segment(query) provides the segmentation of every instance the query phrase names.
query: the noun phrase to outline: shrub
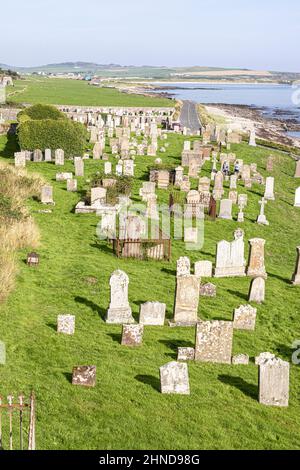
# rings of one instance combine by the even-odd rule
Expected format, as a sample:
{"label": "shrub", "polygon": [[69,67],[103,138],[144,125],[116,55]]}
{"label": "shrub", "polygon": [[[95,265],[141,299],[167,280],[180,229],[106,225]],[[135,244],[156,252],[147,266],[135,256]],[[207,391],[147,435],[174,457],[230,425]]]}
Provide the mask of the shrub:
{"label": "shrub", "polygon": [[49,119],[54,120],[67,119],[64,113],[63,113],[53,106],[41,104],[37,104],[32,106],[25,109],[18,114],[18,119],[20,123],[23,118],[28,118],[32,120],[42,120]]}
{"label": "shrub", "polygon": [[57,120],[47,119],[45,120],[27,120],[19,124],[18,129],[18,135],[20,147],[24,150],[31,150],[39,148],[44,151],[46,148],[55,149],[62,148],[67,156],[81,155],[84,151],[87,138],[87,132],[83,124],[77,122],[73,122],[69,120]]}

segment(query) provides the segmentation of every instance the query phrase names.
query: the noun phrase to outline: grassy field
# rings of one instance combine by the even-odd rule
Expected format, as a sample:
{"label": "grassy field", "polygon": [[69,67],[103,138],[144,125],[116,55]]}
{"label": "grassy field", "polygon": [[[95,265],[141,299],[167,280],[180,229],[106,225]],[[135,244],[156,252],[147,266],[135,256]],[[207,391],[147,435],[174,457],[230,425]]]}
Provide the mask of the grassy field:
{"label": "grassy field", "polygon": [[[45,449],[299,449],[300,404],[299,399],[300,367],[291,364],[290,406],[286,409],[262,406],[258,403],[257,368],[252,361],[249,366],[238,366],[189,363],[191,396],[167,396],[159,393],[159,366],[175,359],[178,346],[193,346],[195,333],[193,328],[145,327],[143,346],[135,349],[120,346],[121,326],[105,324],[104,318],[109,302],[109,277],[116,268],[123,269],[129,276],[129,298],[136,320],[141,302],[155,300],[167,303],[167,317],[172,318],[177,257],[184,255],[190,256],[192,262],[202,259],[214,260],[216,244],[220,239],[233,240],[233,232],[239,225],[233,220],[205,221],[205,243],[201,251],[189,252],[181,241],[172,242],[172,262],[160,262],[117,259],[106,242],[98,241],[95,233],[98,219],[95,215],[75,215],[73,210],[87,187],[86,179],[103,165],[103,161],[88,161],[85,165],[85,178],[79,178],[78,193],[67,193],[65,183],[54,182],[57,168],[51,163],[29,164],[27,170],[41,173],[54,187],[55,206],[51,214],[38,214],[37,210],[43,207],[39,202],[31,200],[27,203],[41,230],[40,265],[37,269],[25,265],[26,251],[19,253],[19,274],[15,291],[0,309],[0,339],[5,342],[7,350],[7,364],[0,366],[0,394],[5,396],[11,391],[15,397],[21,390],[28,395],[33,388],[37,398],[37,448]],[[246,240],[258,236],[266,239],[266,265],[268,274],[265,303],[259,307],[255,332],[234,331],[233,354],[246,353],[253,357],[263,351],[273,352],[283,359],[291,361],[291,342],[300,338],[299,315],[299,288],[291,286],[290,281],[295,266],[296,248],[299,243],[300,210],[293,207],[294,190],[299,183],[293,179],[294,163],[288,156],[274,152],[276,159],[274,175],[276,183],[276,201],[267,203],[266,212],[270,227],[254,224],[259,210],[258,201],[263,193],[263,187],[255,184],[248,192],[249,202],[243,227]],[[246,278],[213,279],[217,287],[217,298],[200,298],[199,313],[200,318],[232,320],[233,308],[246,303],[250,280]],[[70,382],[73,365],[92,364],[97,365],[97,387],[90,389],[72,386]],[[238,157],[248,163],[256,162],[261,173],[266,176],[265,165],[268,151],[243,144],[232,146]],[[76,314],[76,331],[74,336],[68,337],[56,334],[56,317],[63,313]],[[167,153],[161,155],[164,161],[175,166],[179,164],[183,137],[172,135]],[[147,167],[153,157],[136,157],[134,198],[138,199],[138,189],[147,177]],[[14,149],[14,141],[0,137],[0,158],[9,162]],[[168,192],[158,189],[159,201],[168,201]],[[73,164],[67,161],[63,170],[72,171]],[[207,163],[201,174],[208,175],[211,165]],[[246,191],[239,182],[239,192]]]}
{"label": "grassy field", "polygon": [[113,88],[101,88],[90,86],[88,82],[76,80],[63,79],[35,78],[32,77],[21,80],[16,80],[13,87],[7,87],[7,100],[14,103],[27,103],[34,104],[38,103],[49,104],[64,105],[62,104],[89,106],[117,106],[140,107],[167,107],[174,106],[174,101],[164,98],[156,98],[133,94],[129,94],[123,93]]}

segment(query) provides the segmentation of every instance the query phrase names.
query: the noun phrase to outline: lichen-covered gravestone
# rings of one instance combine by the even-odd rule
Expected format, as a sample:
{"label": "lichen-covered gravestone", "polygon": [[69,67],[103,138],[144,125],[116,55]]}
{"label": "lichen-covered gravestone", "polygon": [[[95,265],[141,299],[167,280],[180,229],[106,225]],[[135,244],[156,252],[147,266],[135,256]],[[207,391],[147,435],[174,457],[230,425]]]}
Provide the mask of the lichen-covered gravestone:
{"label": "lichen-covered gravestone", "polygon": [[179,347],[178,350],[177,360],[180,361],[194,360],[195,356],[195,349],[191,347]]}
{"label": "lichen-covered gravestone", "polygon": [[145,325],[157,325],[164,326],[166,308],[166,304],[158,302],[147,302],[140,305],[140,312],[139,323]]}
{"label": "lichen-covered gravestone", "polygon": [[67,314],[69,315],[58,315],[57,320],[57,332],[69,335],[73,335],[75,331],[75,315],[71,315]]}
{"label": "lichen-covered gravestone", "polygon": [[265,240],[259,238],[249,239],[250,247],[250,251],[249,262],[247,271],[247,275],[253,277],[262,277],[266,278],[267,277],[264,259],[264,250]]}
{"label": "lichen-covered gravestone", "polygon": [[96,366],[76,366],[73,368],[72,379],[72,384],[75,385],[79,385],[89,387],[94,387],[96,384]]}
{"label": "lichen-covered gravestone", "polygon": [[190,275],[190,260],[188,257],[184,256],[185,257],[180,257],[177,261],[177,268],[176,273],[177,277],[181,276],[185,276]]}
{"label": "lichen-covered gravestone", "polygon": [[259,402],[265,405],[287,407],[289,400],[289,363],[278,358],[274,357],[275,358],[269,358],[264,361],[261,361],[259,365]]}
{"label": "lichen-covered gravestone", "polygon": [[132,316],[132,311],[128,301],[128,289],[129,279],[126,273],[120,270],[116,270],[111,276],[110,281],[111,295],[111,299],[109,308],[107,314],[106,323],[127,324],[134,323],[134,320]]}
{"label": "lichen-covered gravestone", "polygon": [[63,166],[64,164],[64,151],[61,149],[56,149],[55,152],[55,165],[59,165]]}
{"label": "lichen-covered gravestone", "polygon": [[212,321],[201,321],[197,324],[196,335],[195,358],[196,361],[204,362],[223,363],[231,364],[233,331],[233,323],[228,321],[222,321],[214,320]]}
{"label": "lichen-covered gravestone", "polygon": [[127,346],[137,346],[142,344],[143,334],[144,330],[144,326],[140,324],[124,324],[122,330],[122,337],[121,344]]}
{"label": "lichen-covered gravestone", "polygon": [[190,394],[189,379],[188,372],[188,368],[186,363],[180,363],[173,361],[166,364],[160,368],[160,373],[161,393],[168,394],[183,394],[187,395]]}
{"label": "lichen-covered gravestone", "polygon": [[257,309],[253,307],[250,305],[241,305],[240,307],[234,310],[233,326],[234,328],[235,329],[254,330],[255,328]]}
{"label": "lichen-covered gravestone", "polygon": [[215,297],[216,295],[216,286],[212,283],[206,283],[200,285],[200,289],[199,292],[200,296],[209,297]]}
{"label": "lichen-covered gravestone", "polygon": [[200,285],[199,280],[196,276],[192,275],[186,275],[177,277],[177,282],[175,303],[174,318],[173,323],[172,321],[171,326],[181,325],[182,326],[191,326],[196,324],[198,320],[198,316],[199,292]]}

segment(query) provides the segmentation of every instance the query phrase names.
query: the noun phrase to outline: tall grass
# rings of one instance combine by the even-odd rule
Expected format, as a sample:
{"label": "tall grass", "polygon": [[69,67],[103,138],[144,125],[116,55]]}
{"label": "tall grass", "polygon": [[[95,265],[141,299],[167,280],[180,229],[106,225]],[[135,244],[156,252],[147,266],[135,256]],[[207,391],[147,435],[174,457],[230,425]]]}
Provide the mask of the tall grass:
{"label": "tall grass", "polygon": [[26,248],[36,248],[39,243],[39,230],[34,221],[29,215],[25,204],[28,198],[38,196],[40,192],[43,181],[38,175],[30,175],[24,170],[15,168],[6,164],[0,163],[0,238],[1,242],[0,251],[0,302],[3,302],[14,288],[16,275],[18,270],[15,259],[15,251]]}

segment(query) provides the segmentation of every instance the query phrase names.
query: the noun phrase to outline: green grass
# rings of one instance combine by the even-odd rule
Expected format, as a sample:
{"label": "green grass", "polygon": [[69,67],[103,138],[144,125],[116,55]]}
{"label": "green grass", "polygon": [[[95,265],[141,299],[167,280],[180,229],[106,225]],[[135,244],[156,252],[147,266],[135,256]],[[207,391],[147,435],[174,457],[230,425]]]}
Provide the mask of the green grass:
{"label": "green grass", "polygon": [[14,82],[14,87],[8,87],[7,92],[7,100],[14,103],[25,103],[34,104],[38,103],[60,105],[97,106],[117,106],[140,107],[171,107],[175,105],[174,101],[164,98],[156,98],[133,94],[129,94],[123,93],[114,88],[100,88],[89,85],[88,82],[76,80],[63,79],[31,78],[27,78],[23,80],[18,80]]}
{"label": "green grass", "polygon": [[[85,178],[79,178],[79,193],[67,193],[64,183],[54,182],[57,169],[52,163],[28,164],[29,171],[38,171],[53,185],[56,204],[51,214],[37,214],[42,204],[29,200],[29,206],[41,230],[40,265],[37,269],[25,265],[26,251],[19,253],[19,274],[15,291],[0,309],[0,339],[5,342],[7,350],[7,364],[0,367],[0,395],[35,392],[37,399],[37,448],[42,449],[277,449],[300,448],[298,436],[300,412],[299,393],[300,367],[291,364],[290,406],[286,409],[262,406],[257,402],[257,369],[255,365],[239,366],[189,363],[191,396],[166,396],[159,393],[159,366],[175,359],[178,346],[191,346],[194,342],[194,328],[145,327],[143,346],[135,349],[120,346],[121,325],[106,325],[103,319],[109,304],[109,277],[116,268],[123,269],[129,276],[129,298],[134,316],[138,318],[139,304],[151,299],[167,303],[167,317],[172,318],[175,282],[176,259],[184,254],[190,256],[192,262],[202,259],[214,260],[216,244],[220,239],[233,240],[233,230],[239,226],[235,221],[205,221],[205,244],[200,252],[186,252],[183,241],[172,242],[172,262],[140,261],[116,258],[107,243],[98,241],[95,232],[98,220],[95,215],[74,215],[73,210],[87,186],[85,179],[103,165],[103,161],[87,161]],[[294,163],[288,156],[275,152],[277,159],[275,169],[276,201],[268,203],[265,210],[271,226],[260,226],[254,223],[259,210],[258,202],[264,188],[256,184],[248,193],[249,201],[243,226],[246,240],[256,236],[266,239],[266,265],[268,274],[265,303],[259,307],[255,332],[234,331],[233,354],[246,353],[253,357],[263,351],[271,351],[286,360],[291,361],[291,343],[299,337],[299,289],[289,283],[293,273],[299,236],[300,211],[293,207],[294,190],[299,183],[293,179]],[[231,320],[234,307],[246,303],[250,280],[246,278],[212,279],[217,286],[216,299],[201,298],[199,312],[200,318]],[[73,365],[92,364],[97,365],[97,386],[93,389],[71,386],[70,379]],[[263,175],[268,151],[243,144],[231,147],[246,163],[257,162],[259,170]],[[73,337],[56,334],[56,317],[62,313],[76,314],[76,331]],[[161,155],[164,162],[176,166],[179,162],[183,136],[169,136],[170,146],[166,154]],[[134,196],[137,200],[138,189],[147,177],[147,167],[153,157],[137,157]],[[159,201],[168,201],[168,191],[158,190]],[[4,150],[0,154],[6,161],[14,145],[10,141],[10,151]],[[0,148],[5,149],[7,139],[0,137]],[[66,162],[64,170],[72,170],[72,162]],[[98,280],[94,286],[87,281],[92,276]],[[202,175],[209,174],[210,165],[206,164]],[[244,187],[239,184],[239,192],[244,192]]]}

